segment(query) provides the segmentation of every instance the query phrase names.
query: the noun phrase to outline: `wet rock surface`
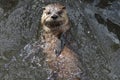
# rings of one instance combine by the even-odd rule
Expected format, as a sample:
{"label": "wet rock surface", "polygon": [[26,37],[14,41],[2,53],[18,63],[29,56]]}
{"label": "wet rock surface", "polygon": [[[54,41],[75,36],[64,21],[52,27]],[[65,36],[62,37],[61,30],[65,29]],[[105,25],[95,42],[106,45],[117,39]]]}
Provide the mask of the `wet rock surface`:
{"label": "wet rock surface", "polygon": [[45,80],[48,75],[47,70],[47,66],[44,62],[44,54],[42,54],[42,51],[38,51],[39,49],[35,49],[36,50],[34,54],[27,54],[34,49],[32,46],[37,42],[39,34],[41,29],[40,26],[40,19],[42,11],[42,6],[52,2],[59,2],[63,4],[67,7],[68,13],[71,23],[71,31],[73,38],[76,42],[78,45],[79,50],[75,48],[77,53],[78,53],[80,60],[82,64],[83,74],[82,80],[119,80],[120,78],[120,55],[119,57],[120,49],[120,1],[118,0],[75,0],[77,1],[71,0],[38,0],[0,0],[0,79],[3,80]]}

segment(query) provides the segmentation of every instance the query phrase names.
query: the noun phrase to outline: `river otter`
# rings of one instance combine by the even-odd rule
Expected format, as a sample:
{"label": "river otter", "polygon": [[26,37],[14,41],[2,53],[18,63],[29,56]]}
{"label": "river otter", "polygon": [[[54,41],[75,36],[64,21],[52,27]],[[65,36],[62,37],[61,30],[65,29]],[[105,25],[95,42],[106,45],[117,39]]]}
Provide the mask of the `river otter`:
{"label": "river otter", "polygon": [[51,71],[50,75],[52,75],[47,79],[50,80],[80,80],[80,76],[81,70],[79,66],[79,61],[77,57],[77,53],[76,55],[75,52],[68,48],[69,45],[67,40],[66,39],[68,36],[68,32],[70,28],[69,23],[69,22],[66,10],[64,6],[58,3],[53,3],[55,4],[50,4],[43,8],[43,13],[41,19],[41,23],[43,30],[44,30],[41,38],[41,42],[45,43],[44,44],[44,46],[42,46],[43,51],[46,55],[46,61]]}

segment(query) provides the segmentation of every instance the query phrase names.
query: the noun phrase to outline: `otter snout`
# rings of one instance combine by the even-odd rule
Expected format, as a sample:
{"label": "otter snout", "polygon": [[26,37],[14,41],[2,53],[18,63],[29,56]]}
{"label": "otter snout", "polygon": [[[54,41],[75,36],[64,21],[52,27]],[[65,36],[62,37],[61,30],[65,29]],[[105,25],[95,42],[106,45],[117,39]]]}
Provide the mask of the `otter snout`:
{"label": "otter snout", "polygon": [[56,20],[58,17],[58,15],[53,15],[50,17],[54,20]]}

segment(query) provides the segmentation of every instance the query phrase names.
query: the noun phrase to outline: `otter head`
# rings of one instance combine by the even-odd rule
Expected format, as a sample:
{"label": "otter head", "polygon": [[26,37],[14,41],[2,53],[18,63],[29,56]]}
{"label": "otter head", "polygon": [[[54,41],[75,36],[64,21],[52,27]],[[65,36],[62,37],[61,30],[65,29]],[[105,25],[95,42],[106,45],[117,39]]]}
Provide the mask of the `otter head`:
{"label": "otter head", "polygon": [[69,29],[68,22],[68,18],[67,13],[65,8],[66,7],[58,3],[53,3],[55,4],[50,4],[43,8],[43,13],[41,19],[41,23],[43,28],[46,32],[50,32],[57,31],[57,32],[62,31],[63,32]]}

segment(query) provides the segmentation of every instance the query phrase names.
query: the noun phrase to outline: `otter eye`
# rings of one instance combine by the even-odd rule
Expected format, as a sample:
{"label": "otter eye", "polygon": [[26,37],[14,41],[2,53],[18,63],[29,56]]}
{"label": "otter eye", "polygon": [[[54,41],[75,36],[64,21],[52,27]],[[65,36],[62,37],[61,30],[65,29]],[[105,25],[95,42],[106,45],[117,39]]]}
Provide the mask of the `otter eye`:
{"label": "otter eye", "polygon": [[62,9],[66,9],[66,7],[64,5]]}
{"label": "otter eye", "polygon": [[43,7],[41,8],[44,10],[47,8]]}
{"label": "otter eye", "polygon": [[48,15],[52,13],[50,12],[46,12],[47,15],[48,13]]}
{"label": "otter eye", "polygon": [[59,15],[63,13],[63,11],[58,11],[58,13]]}

